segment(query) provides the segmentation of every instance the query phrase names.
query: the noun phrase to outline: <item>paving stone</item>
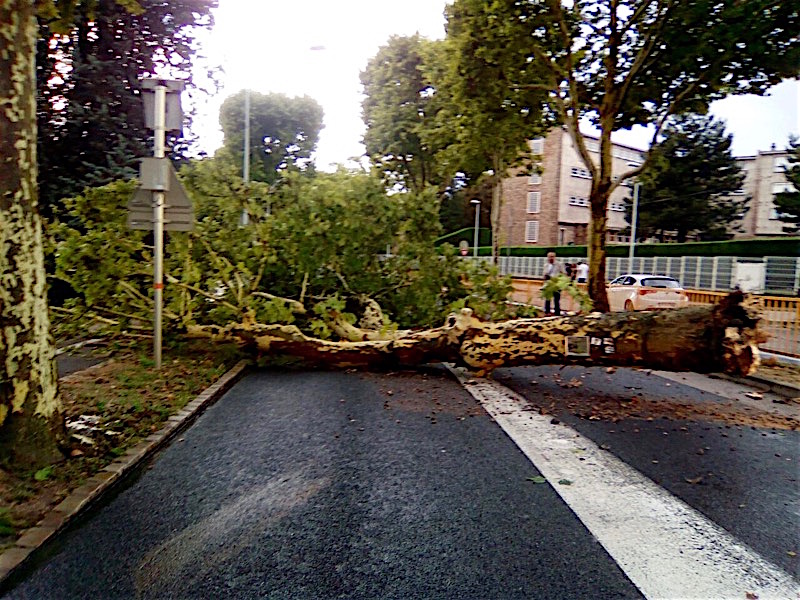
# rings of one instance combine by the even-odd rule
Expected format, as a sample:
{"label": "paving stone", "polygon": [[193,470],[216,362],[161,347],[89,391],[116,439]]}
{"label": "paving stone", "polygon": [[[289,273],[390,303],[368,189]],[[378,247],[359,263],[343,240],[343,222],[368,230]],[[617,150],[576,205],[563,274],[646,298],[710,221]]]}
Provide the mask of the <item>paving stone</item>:
{"label": "paving stone", "polygon": [[33,549],[14,546],[0,554],[0,580],[6,576],[29,556]]}
{"label": "paving stone", "polygon": [[16,546],[24,548],[36,548],[52,536],[55,534],[56,529],[52,527],[35,527],[27,530],[16,542]]}
{"label": "paving stone", "polygon": [[52,510],[44,516],[44,517],[36,526],[41,527],[52,528],[56,530],[60,529],[65,523],[67,520],[68,515],[60,511]]}

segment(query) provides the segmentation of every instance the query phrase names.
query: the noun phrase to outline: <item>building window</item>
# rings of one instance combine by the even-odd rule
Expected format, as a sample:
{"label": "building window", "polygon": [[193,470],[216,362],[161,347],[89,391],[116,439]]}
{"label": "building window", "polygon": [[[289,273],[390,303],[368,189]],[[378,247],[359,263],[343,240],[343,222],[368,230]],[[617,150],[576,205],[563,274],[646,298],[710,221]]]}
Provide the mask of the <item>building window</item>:
{"label": "building window", "polygon": [[610,203],[609,209],[612,211],[619,212],[625,212],[626,209],[625,204],[621,203]]}
{"label": "building window", "polygon": [[769,220],[782,220],[787,217],[789,216],[784,213],[780,212],[779,212],[777,208],[772,208],[770,212]]}
{"label": "building window", "polygon": [[543,148],[544,138],[537,138],[530,141],[529,146],[530,144],[530,149],[533,154],[540,155],[543,153]]}
{"label": "building window", "polygon": [[532,243],[538,241],[539,221],[534,220],[532,221],[526,221],[526,242]]}
{"label": "building window", "polygon": [[788,158],[784,156],[778,156],[780,157],[775,157],[774,162],[774,172],[778,173],[782,173],[789,168]]}
{"label": "building window", "polygon": [[541,192],[528,192],[527,212],[532,214],[533,213],[540,213],[540,208]]}
{"label": "building window", "polygon": [[743,195],[745,194],[745,190],[742,188],[740,188],[732,192],[733,195]]}
{"label": "building window", "polygon": [[591,174],[587,169],[579,167],[571,167],[571,176],[579,178],[590,179],[592,178]]}
{"label": "building window", "polygon": [[569,205],[574,206],[586,207],[590,206],[589,200],[586,198],[571,196],[569,199]]}
{"label": "building window", "polygon": [[628,161],[633,166],[640,166],[643,162],[643,157],[641,153],[637,151],[624,148],[616,147],[612,149],[612,156]]}
{"label": "building window", "polygon": [[528,183],[533,185],[537,185],[541,184],[542,179],[540,174],[531,174],[529,178]]}

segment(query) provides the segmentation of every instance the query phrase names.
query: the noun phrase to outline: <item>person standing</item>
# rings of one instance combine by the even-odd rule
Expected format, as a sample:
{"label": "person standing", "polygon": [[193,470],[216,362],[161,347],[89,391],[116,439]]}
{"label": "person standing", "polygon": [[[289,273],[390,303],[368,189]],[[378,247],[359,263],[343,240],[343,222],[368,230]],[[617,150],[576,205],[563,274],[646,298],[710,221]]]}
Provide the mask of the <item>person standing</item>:
{"label": "person standing", "polygon": [[[544,279],[546,281],[558,275],[565,275],[565,270],[563,264],[557,261],[555,252],[547,252],[547,262],[544,271]],[[553,306],[555,315],[560,315],[560,292],[556,291],[553,295]],[[545,302],[545,314],[549,314],[551,302],[548,298]]]}
{"label": "person standing", "polygon": [[577,277],[576,279],[577,283],[586,283],[588,280],[589,265],[584,261],[581,261],[576,268],[577,272]]}

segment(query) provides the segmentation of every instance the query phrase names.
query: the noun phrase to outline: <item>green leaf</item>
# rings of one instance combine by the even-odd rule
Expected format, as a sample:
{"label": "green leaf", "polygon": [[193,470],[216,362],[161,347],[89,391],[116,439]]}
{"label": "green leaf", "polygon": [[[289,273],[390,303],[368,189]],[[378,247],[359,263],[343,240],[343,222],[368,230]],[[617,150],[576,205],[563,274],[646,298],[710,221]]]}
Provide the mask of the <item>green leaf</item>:
{"label": "green leaf", "polygon": [[572,485],[573,482],[571,480],[565,479],[560,479],[558,482],[559,484],[564,485]]}
{"label": "green leaf", "polygon": [[49,466],[41,469],[35,472],[34,476],[33,476],[36,481],[43,481],[49,478],[53,474],[54,470],[53,466]]}
{"label": "green leaf", "polygon": [[547,482],[546,478],[542,476],[534,476],[536,477],[531,477],[527,478],[527,480],[532,482],[535,484],[543,484]]}

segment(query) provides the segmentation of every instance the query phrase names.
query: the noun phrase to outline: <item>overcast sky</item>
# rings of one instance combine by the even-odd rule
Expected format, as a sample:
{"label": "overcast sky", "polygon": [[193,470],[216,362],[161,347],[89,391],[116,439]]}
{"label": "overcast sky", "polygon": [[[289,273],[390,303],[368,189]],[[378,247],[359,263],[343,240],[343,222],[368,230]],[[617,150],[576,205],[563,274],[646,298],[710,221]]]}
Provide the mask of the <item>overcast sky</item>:
{"label": "overcast sky", "polygon": [[[195,122],[201,149],[211,153],[222,144],[218,121],[219,108],[224,98],[246,87],[263,93],[280,92],[291,96],[310,95],[323,106],[324,124],[316,156],[317,166],[327,170],[331,164],[346,161],[363,153],[362,136],[360,71],[391,35],[412,35],[417,32],[429,38],[444,37],[444,0],[406,0],[400,4],[393,0],[293,0],[286,2],[255,0],[219,0],[214,30],[202,39],[202,49],[209,63],[223,66],[223,87],[216,96],[203,103]],[[773,143],[780,148],[785,147],[789,134],[800,134],[800,92],[796,81],[787,81],[773,89],[770,97],[734,97],[712,104],[712,114],[727,121],[728,132],[734,134],[733,153],[738,156],[754,154],[759,150],[768,150]],[[622,132],[613,139],[644,149],[649,139],[645,130]]]}

